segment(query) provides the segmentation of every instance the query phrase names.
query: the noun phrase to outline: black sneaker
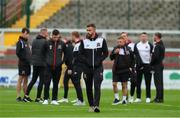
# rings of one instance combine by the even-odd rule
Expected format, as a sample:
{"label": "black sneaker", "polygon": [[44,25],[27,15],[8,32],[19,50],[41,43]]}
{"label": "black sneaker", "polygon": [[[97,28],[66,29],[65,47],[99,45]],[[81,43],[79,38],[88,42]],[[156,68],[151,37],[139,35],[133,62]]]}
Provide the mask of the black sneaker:
{"label": "black sneaker", "polygon": [[112,104],[112,105],[116,105],[120,104],[120,100],[116,99],[115,98]]}
{"label": "black sneaker", "polygon": [[122,104],[126,105],[124,104],[127,104],[127,102],[128,101],[124,100],[123,99]]}
{"label": "black sneaker", "polygon": [[26,102],[32,102],[33,100],[29,97],[24,96],[23,101]]}
{"label": "black sneaker", "polygon": [[18,102],[21,102],[22,101],[21,97],[20,97],[16,98],[17,103]]}
{"label": "black sneaker", "polygon": [[165,102],[161,99],[154,99],[154,100],[150,102],[152,103],[161,103]]}
{"label": "black sneaker", "polygon": [[35,102],[42,103],[43,103],[44,100],[41,98],[37,98],[36,97]]}
{"label": "black sneaker", "polygon": [[94,112],[99,113],[100,111],[101,110],[97,107],[95,107],[94,110]]}

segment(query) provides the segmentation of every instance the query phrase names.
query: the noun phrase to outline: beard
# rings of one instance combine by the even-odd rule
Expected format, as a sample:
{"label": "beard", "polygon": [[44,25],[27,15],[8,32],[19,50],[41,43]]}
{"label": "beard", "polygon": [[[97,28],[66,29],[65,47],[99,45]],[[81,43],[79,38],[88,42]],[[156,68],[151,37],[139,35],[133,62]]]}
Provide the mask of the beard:
{"label": "beard", "polygon": [[86,34],[86,38],[91,38],[92,36],[92,34],[88,33]]}

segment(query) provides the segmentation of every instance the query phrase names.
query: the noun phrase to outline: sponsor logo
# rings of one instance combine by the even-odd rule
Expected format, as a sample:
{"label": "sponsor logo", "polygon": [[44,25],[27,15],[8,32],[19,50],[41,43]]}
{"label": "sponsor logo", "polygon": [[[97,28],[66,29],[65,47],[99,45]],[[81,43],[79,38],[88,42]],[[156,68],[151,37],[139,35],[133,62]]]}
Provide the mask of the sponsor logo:
{"label": "sponsor logo", "polygon": [[175,72],[174,72],[170,74],[169,79],[172,80],[180,80],[180,74]]}
{"label": "sponsor logo", "polygon": [[58,45],[58,49],[62,49],[62,46],[60,45]]}
{"label": "sponsor logo", "polygon": [[100,43],[97,43],[97,47],[100,47]]}
{"label": "sponsor logo", "polygon": [[52,50],[52,45],[49,45],[49,49]]}
{"label": "sponsor logo", "polygon": [[2,76],[1,78],[0,76],[0,84],[7,84],[9,80],[10,79],[6,76]]}

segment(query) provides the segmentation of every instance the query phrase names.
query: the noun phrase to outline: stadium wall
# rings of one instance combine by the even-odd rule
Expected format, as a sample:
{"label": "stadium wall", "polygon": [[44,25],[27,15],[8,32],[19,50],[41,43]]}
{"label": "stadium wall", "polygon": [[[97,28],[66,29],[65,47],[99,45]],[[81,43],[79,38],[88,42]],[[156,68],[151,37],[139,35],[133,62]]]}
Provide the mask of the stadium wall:
{"label": "stadium wall", "polygon": [[[180,70],[164,70],[163,77],[164,75],[164,89],[179,89],[180,91]],[[16,69],[0,69],[0,86],[10,87],[11,86],[15,87],[17,83],[18,77],[18,70]],[[105,69],[103,74],[104,78],[102,85],[102,88],[105,89],[112,89],[112,70],[108,69]],[[153,89],[155,89],[154,82],[153,80],[151,83],[152,90]],[[144,80],[143,79],[142,87],[144,90],[145,86]],[[35,86],[37,87],[39,81],[37,82],[36,82]],[[85,87],[84,82],[82,82],[82,86]],[[62,82],[60,84],[61,88],[62,86]],[[29,77],[29,82],[31,78],[32,77]],[[154,79],[153,77],[152,80]],[[62,80],[62,76],[61,79]]]}

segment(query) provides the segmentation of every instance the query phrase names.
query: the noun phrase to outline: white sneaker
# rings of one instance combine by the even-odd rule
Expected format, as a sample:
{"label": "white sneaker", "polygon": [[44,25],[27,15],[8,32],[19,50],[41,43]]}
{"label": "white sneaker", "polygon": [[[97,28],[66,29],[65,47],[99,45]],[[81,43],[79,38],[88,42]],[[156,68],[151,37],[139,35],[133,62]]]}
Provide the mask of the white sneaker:
{"label": "white sneaker", "polygon": [[48,105],[48,100],[44,100],[45,101],[41,104],[45,105]]}
{"label": "white sneaker", "polygon": [[150,103],[151,101],[151,99],[150,98],[146,98],[146,103]]}
{"label": "white sneaker", "polygon": [[129,103],[133,103],[134,102],[134,98],[131,96],[129,99]]}
{"label": "white sneaker", "polygon": [[51,103],[53,105],[59,105],[59,104],[56,100],[52,100]]}
{"label": "white sneaker", "polygon": [[94,112],[94,107],[89,107],[88,112]]}
{"label": "white sneaker", "polygon": [[75,103],[78,102],[78,99],[74,99],[76,100],[71,101],[71,103]]}
{"label": "white sneaker", "polygon": [[142,102],[141,101],[141,99],[139,98],[135,98],[137,99],[133,102],[138,103]]}
{"label": "white sneaker", "polygon": [[68,103],[69,102],[67,98],[63,98],[60,100],[56,102],[63,103]]}
{"label": "white sneaker", "polygon": [[84,106],[85,104],[85,102],[81,102],[79,99],[77,102],[72,105],[77,106]]}

